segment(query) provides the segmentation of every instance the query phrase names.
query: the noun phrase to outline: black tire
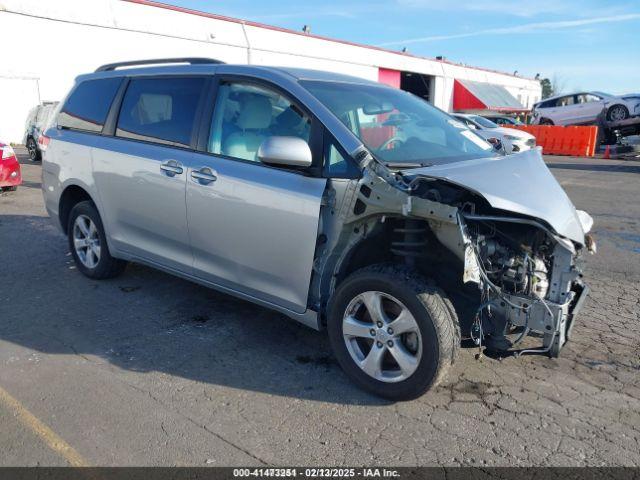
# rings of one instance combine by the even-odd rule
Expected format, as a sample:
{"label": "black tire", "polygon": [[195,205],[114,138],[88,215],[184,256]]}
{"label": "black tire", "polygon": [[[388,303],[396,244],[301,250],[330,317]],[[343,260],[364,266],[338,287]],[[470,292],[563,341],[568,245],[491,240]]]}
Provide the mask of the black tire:
{"label": "black tire", "polygon": [[[93,279],[107,279],[115,277],[121,274],[126,267],[127,262],[112,257],[108,249],[104,228],[99,214],[93,202],[89,201],[84,201],[76,204],[72,209],[70,213],[67,228],[69,248],[71,252],[78,270],[86,276]],[[81,261],[74,245],[74,225],[76,220],[80,215],[84,215],[92,221],[96,228],[100,244],[100,258],[93,269],[88,267]]]}
{"label": "black tire", "polygon": [[547,118],[542,118],[539,123],[541,125],[554,125],[554,122],[551,120]]}
{"label": "black tire", "polygon": [[[406,400],[415,399],[437,385],[445,376],[449,368],[455,361],[460,345],[460,326],[454,309],[444,292],[417,272],[402,265],[390,264],[376,264],[356,271],[343,281],[336,290],[330,305],[327,325],[330,342],[335,355],[339,363],[351,380],[365,390],[381,397],[392,400]],[[382,381],[368,375],[357,365],[348,350],[343,337],[343,316],[351,301],[360,294],[369,291],[381,292],[392,296],[401,301],[412,314],[418,325],[422,339],[422,354],[415,372],[405,379],[394,383]]]}
{"label": "black tire", "polygon": [[18,191],[17,190],[18,186],[7,186],[9,187],[4,187],[0,188],[1,191],[12,192]]}
{"label": "black tire", "polygon": [[[621,121],[626,119],[629,118],[629,111],[627,107],[623,105],[619,104],[618,104],[611,106],[607,111],[607,119],[609,122],[616,121]],[[622,113],[622,118],[619,118],[614,120],[612,117],[612,112],[617,111],[615,110],[620,110]]]}
{"label": "black tire", "polygon": [[29,157],[32,162],[37,162],[41,160],[41,153],[38,147],[36,142],[33,137],[28,137],[26,146],[29,153]]}

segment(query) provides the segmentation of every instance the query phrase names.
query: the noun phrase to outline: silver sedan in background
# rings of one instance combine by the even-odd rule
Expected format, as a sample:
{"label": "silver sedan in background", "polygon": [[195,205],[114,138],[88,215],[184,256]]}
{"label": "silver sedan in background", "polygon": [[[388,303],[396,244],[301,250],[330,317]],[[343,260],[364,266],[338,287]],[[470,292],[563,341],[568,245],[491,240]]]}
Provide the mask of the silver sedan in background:
{"label": "silver sedan in background", "polygon": [[490,120],[479,115],[454,113],[453,116],[474,131],[494,145],[499,141],[507,154],[516,153],[528,150],[536,146],[536,140],[534,136],[526,132],[511,128],[502,127],[498,125]]}

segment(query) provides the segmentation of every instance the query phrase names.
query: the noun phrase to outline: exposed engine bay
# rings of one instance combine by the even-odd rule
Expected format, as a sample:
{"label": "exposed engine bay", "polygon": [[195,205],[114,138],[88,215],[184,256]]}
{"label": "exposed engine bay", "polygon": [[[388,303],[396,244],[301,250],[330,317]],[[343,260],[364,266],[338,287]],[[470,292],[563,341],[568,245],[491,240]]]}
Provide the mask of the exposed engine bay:
{"label": "exposed engine bay", "polygon": [[[370,249],[379,261],[404,262],[436,281],[455,302],[461,325],[466,318],[466,333],[478,347],[515,354],[538,353],[556,357],[571,334],[574,318],[589,290],[581,281],[580,255],[582,251],[595,249],[595,245],[588,236],[581,244],[558,233],[543,219],[495,208],[481,194],[450,181],[408,171],[393,171],[372,160],[364,167],[364,178],[343,184],[336,183],[321,217],[321,231],[325,232],[326,244],[320,245],[316,261],[316,277],[312,283],[311,297],[318,301],[316,308],[321,309],[324,293],[333,291],[337,282],[348,272],[348,265],[364,263]],[[527,337],[542,339],[539,346],[516,348]],[[581,218],[590,218],[584,211]]]}
{"label": "exposed engine bay", "polygon": [[[495,220],[471,220],[466,224],[470,243],[468,247],[477,261],[478,273],[477,283],[481,293],[481,303],[477,309],[470,335],[478,346],[484,344],[491,350],[506,351],[518,344],[528,335],[533,333],[543,337],[543,346],[538,349],[523,349],[516,353],[548,353],[555,357],[570,333],[567,323],[571,320],[570,309],[575,296],[583,291],[579,286],[581,274],[575,262],[576,254],[557,242],[550,234],[534,226]],[[510,333],[516,336],[509,338]]]}

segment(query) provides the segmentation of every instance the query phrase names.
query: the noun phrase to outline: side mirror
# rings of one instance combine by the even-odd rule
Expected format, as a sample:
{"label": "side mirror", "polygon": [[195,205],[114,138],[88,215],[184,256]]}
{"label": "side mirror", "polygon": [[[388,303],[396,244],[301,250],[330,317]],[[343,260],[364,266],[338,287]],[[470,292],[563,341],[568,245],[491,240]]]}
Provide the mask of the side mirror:
{"label": "side mirror", "polygon": [[288,136],[272,136],[263,141],[258,150],[258,157],[260,161],[266,164],[301,167],[307,167],[312,165],[312,154],[307,142],[300,138]]}

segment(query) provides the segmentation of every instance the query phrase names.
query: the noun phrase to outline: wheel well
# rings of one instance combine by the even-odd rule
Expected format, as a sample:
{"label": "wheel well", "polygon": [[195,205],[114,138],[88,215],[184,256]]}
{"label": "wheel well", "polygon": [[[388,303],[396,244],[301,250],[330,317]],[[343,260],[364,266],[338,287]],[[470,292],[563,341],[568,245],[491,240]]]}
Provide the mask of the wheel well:
{"label": "wheel well", "polygon": [[[463,261],[438,240],[427,221],[413,220],[409,225],[406,218],[398,217],[387,217],[384,223],[378,224],[380,229],[352,247],[343,262],[336,276],[336,287],[355,271],[374,264],[393,263],[403,265],[416,271],[428,279],[433,280],[438,287],[445,291],[458,315],[461,326],[465,332],[469,331],[475,310],[478,305],[478,288],[472,283],[465,284],[462,282],[464,266]],[[403,238],[411,243],[402,243],[402,233],[422,228],[424,233],[423,237],[410,239]],[[421,254],[411,261],[411,255],[407,255],[412,249],[412,243]],[[414,241],[424,244],[417,246]]]}
{"label": "wheel well", "polygon": [[346,277],[355,271],[366,266],[393,260],[393,256],[390,250],[390,237],[387,229],[383,229],[377,234],[369,237],[355,245],[348,254],[339,271],[337,284],[341,283]]}
{"label": "wheel well", "polygon": [[[398,217],[387,217],[384,222],[377,225],[381,228],[374,234],[369,236],[354,246],[348,254],[343,263],[337,276],[338,284],[350,274],[359,269],[370,265],[389,262],[394,263],[406,263],[406,259],[401,250],[402,246],[398,242],[403,234],[399,233],[408,226],[407,219]],[[417,239],[412,240],[424,243],[424,247],[416,247],[420,250],[427,247],[427,238],[429,238],[429,245],[432,247],[439,243],[430,232],[430,227],[426,221],[418,220],[413,222],[412,227],[422,231]],[[411,263],[413,267],[425,274],[429,274],[430,261],[416,261]]]}
{"label": "wheel well", "polygon": [[61,196],[59,204],[59,218],[61,226],[64,232],[67,233],[67,230],[69,215],[75,205],[83,201],[90,201],[94,203],[91,197],[83,188],[76,185],[71,185],[65,189]]}

